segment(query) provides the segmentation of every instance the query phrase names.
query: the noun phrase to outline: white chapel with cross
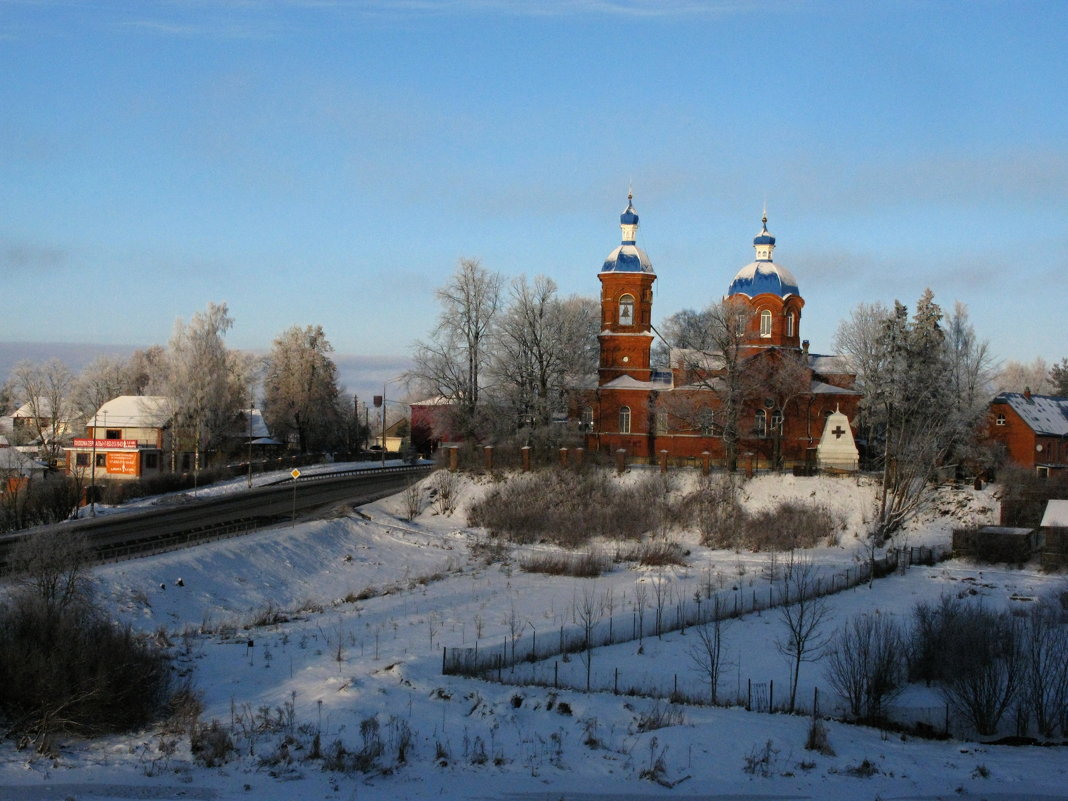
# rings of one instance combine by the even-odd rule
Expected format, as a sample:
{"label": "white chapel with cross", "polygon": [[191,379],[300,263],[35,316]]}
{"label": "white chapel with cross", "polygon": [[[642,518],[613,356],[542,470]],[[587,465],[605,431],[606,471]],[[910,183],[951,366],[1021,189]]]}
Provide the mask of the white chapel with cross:
{"label": "white chapel with cross", "polygon": [[820,469],[832,469],[854,471],[858,469],[859,456],[847,416],[837,409],[827,417],[817,452],[818,465]]}

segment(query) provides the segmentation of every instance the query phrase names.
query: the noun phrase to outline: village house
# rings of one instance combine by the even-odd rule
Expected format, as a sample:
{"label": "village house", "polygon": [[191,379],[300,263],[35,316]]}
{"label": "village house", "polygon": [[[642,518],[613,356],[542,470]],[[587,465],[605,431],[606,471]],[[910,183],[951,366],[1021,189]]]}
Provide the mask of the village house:
{"label": "village house", "polygon": [[75,474],[100,480],[131,480],[161,474],[165,469],[164,451],[170,446],[168,429],[172,414],[170,399],[160,396],[138,396],[128,395],[115,398],[107,402],[87,421],[85,438],[74,438],[72,445],[66,448],[66,470],[68,474]]}
{"label": "village house", "polygon": [[1028,389],[1021,393],[1001,393],[990,403],[985,439],[999,448],[1007,459],[1013,463],[1036,470],[1039,474],[1064,476],[1068,465],[1068,398],[1033,394]]}

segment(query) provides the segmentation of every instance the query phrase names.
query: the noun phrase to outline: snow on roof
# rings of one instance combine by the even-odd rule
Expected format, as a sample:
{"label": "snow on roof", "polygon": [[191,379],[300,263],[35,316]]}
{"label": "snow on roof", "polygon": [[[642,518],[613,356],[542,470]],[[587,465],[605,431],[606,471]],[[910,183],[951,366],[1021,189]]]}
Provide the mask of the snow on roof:
{"label": "snow on roof", "polygon": [[742,294],[752,298],[758,295],[768,293],[784,297],[799,295],[797,281],[788,269],[769,261],[754,261],[744,267],[737,273],[728,290],[728,295]]}
{"label": "snow on roof", "polygon": [[94,418],[98,426],[135,427],[145,427],[152,428],[164,426],[171,417],[171,400],[164,396],[143,396],[127,395],[115,398],[105,403],[97,412]]}
{"label": "snow on roof", "polygon": [[1049,500],[1048,502],[1040,525],[1043,527],[1068,527],[1068,500]]}
{"label": "snow on roof", "polygon": [[843,355],[828,355],[809,353],[809,367],[814,371],[823,374],[853,374],[854,372],[847,357]]}
{"label": "snow on roof", "polygon": [[1068,398],[1044,395],[1032,395],[1028,397],[1021,393],[1002,393],[994,399],[993,403],[1004,403],[1010,406],[1036,434],[1055,436],[1068,436]]}
{"label": "snow on roof", "polygon": [[654,274],[654,270],[650,259],[642,249],[632,244],[621,244],[609,254],[602,267],[601,272],[629,272]]}
{"label": "snow on roof", "polygon": [[0,470],[9,471],[17,471],[19,475],[28,475],[32,472],[41,471],[47,469],[46,465],[25,455],[14,448],[5,447],[0,449]]}
{"label": "snow on roof", "polygon": [[660,388],[660,383],[651,381],[643,381],[636,379],[629,375],[623,375],[603,385],[604,388],[621,389],[645,389]]}
{"label": "snow on roof", "polygon": [[855,396],[863,395],[861,392],[836,386],[822,381],[812,380],[810,388],[811,394],[833,394]]}
{"label": "snow on roof", "polygon": [[[32,409],[33,404],[30,402],[26,402],[19,407],[12,416],[14,418],[33,418],[37,416]],[[41,397],[36,404],[42,417],[51,417],[51,403],[49,398]]]}

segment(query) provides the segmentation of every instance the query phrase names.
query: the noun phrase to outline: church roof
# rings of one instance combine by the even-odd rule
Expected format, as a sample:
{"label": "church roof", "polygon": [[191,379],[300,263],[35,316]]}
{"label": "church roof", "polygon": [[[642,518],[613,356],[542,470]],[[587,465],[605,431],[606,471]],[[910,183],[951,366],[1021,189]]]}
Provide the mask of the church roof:
{"label": "church roof", "polygon": [[1003,393],[994,398],[994,403],[1007,403],[1036,434],[1055,436],[1068,436],[1068,397],[1014,393]]}
{"label": "church roof", "polygon": [[796,279],[789,270],[770,261],[754,261],[741,269],[734,278],[728,290],[728,295],[744,294],[752,298],[765,293],[775,294],[783,298],[800,294]]}
{"label": "church roof", "polygon": [[728,296],[740,294],[753,298],[761,294],[773,294],[783,298],[799,294],[798,286],[795,278],[789,270],[772,262],[776,239],[767,231],[767,219],[766,212],[762,219],[762,228],[753,241],[756,257],[755,261],[745,266],[737,273],[728,290]]}
{"label": "church roof", "polygon": [[601,272],[631,272],[654,273],[651,261],[646,253],[635,245],[621,245],[611,252],[604,262]]}

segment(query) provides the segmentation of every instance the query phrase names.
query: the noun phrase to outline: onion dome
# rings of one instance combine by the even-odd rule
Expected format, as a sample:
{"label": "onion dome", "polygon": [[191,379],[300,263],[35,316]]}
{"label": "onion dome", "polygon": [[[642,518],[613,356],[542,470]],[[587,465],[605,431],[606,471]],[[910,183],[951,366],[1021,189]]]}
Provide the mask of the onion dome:
{"label": "onion dome", "polygon": [[776,240],[767,230],[767,218],[765,214],[762,220],[762,228],[753,241],[755,252],[755,261],[742,268],[734,278],[728,290],[728,296],[742,294],[751,298],[761,294],[773,294],[783,298],[793,295],[799,295],[799,289],[795,278],[789,270],[773,262],[772,255]]}
{"label": "onion dome", "polygon": [[620,226],[622,235],[621,245],[611,252],[603,264],[601,272],[615,272],[654,273],[653,266],[646,253],[636,246],[636,236],[639,225],[639,217],[632,204],[632,193],[628,193],[628,205],[620,217]]}

